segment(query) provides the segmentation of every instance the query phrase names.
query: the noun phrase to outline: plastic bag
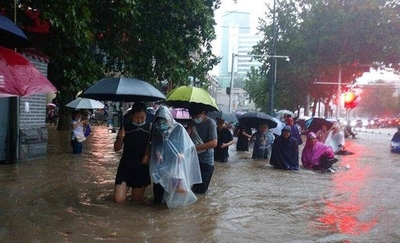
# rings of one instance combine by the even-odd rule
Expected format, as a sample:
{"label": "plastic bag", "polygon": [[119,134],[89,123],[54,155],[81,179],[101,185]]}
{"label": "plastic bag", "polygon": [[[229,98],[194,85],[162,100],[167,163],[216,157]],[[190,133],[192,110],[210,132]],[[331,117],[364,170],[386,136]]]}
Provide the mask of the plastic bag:
{"label": "plastic bag", "polygon": [[86,140],[86,137],[83,135],[78,135],[80,136],[76,136],[76,140],[80,143],[81,143]]}

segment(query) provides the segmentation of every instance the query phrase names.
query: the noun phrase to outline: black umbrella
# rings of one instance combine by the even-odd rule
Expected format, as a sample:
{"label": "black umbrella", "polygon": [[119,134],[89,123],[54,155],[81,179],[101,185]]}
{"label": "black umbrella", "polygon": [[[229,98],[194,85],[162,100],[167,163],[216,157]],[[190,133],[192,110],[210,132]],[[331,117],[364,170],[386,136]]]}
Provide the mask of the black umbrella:
{"label": "black umbrella", "polygon": [[[123,102],[136,102],[155,101],[164,100],[167,98],[159,90],[149,83],[144,81],[132,78],[118,77],[111,77],[107,78],[104,78],[100,80],[92,85],[85,91],[79,96],[92,99],[99,100],[116,101]],[[122,111],[120,111],[120,124],[122,128],[123,122]]]}
{"label": "black umbrella", "polygon": [[277,124],[272,117],[267,114],[263,112],[247,112],[242,115],[238,118],[239,122],[239,124],[243,126],[250,127],[258,129],[261,124],[267,124],[269,129],[270,128],[274,128],[278,125]]}
{"label": "black umbrella", "polygon": [[313,132],[315,133],[319,130],[320,130],[323,125],[324,125],[327,127],[327,131],[328,130],[332,127],[334,123],[333,121],[329,121],[323,118],[322,118],[314,117],[316,118],[311,118],[307,120],[306,119],[305,126],[309,132]]}
{"label": "black umbrella", "polygon": [[229,112],[217,111],[207,112],[207,116],[214,119],[219,119],[223,120],[227,123],[237,123],[239,122],[237,118],[234,113]]}
{"label": "black umbrella", "polygon": [[16,24],[6,17],[0,15],[0,46],[9,47],[7,48],[12,48],[29,47],[30,45],[29,41],[25,34],[24,33]]}
{"label": "black umbrella", "polygon": [[159,90],[149,83],[138,79],[121,77],[111,77],[107,78],[104,78],[100,80],[92,85],[85,91],[79,96],[92,99],[103,101],[102,100],[127,102],[152,101],[166,100],[166,96],[159,91]]}

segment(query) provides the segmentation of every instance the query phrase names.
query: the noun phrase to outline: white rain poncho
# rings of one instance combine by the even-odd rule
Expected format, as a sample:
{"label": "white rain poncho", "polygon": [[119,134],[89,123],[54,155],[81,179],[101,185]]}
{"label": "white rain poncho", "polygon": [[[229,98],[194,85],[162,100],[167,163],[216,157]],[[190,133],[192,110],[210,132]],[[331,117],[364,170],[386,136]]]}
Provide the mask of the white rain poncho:
{"label": "white rain poncho", "polygon": [[198,158],[195,146],[184,127],[179,123],[174,120],[171,113],[167,107],[161,106],[157,111],[155,117],[155,121],[160,118],[165,118],[168,125],[168,130],[162,132],[159,125],[155,124],[153,127],[151,143],[150,172],[151,177],[154,183],[159,183],[164,189],[164,200],[169,208],[182,207],[196,202],[197,198],[191,190],[192,185],[202,182]]}
{"label": "white rain poncho", "polygon": [[333,129],[335,129],[337,130],[335,134],[334,131],[330,131],[325,141],[325,145],[326,144],[329,146],[331,146],[334,152],[337,152],[341,150],[341,147],[339,146],[343,146],[344,148],[345,142],[344,136],[340,130],[341,129],[337,127]]}

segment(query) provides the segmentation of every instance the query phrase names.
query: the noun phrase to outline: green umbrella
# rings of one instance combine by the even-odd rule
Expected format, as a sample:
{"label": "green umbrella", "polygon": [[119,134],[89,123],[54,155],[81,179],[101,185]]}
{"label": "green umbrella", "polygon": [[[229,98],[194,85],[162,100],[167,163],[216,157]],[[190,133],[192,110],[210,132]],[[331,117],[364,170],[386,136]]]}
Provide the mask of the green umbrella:
{"label": "green umbrella", "polygon": [[206,110],[212,111],[215,110],[219,110],[214,98],[205,90],[201,88],[195,87],[185,86],[181,86],[174,89],[167,94],[166,98],[168,104],[178,108],[189,108],[189,106],[199,104],[204,105]]}

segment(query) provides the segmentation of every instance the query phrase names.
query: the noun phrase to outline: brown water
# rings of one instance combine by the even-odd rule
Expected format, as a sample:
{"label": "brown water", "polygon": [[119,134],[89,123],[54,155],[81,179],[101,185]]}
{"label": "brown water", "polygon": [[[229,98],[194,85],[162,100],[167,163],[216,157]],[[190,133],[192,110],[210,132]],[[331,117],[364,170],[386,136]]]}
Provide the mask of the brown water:
{"label": "brown water", "polygon": [[[168,209],[164,206],[154,206],[128,202],[119,206],[113,203],[114,178],[120,154],[113,151],[113,140],[117,134],[111,133],[104,127],[93,127],[92,135],[84,144],[84,154],[73,156],[69,142],[69,132],[59,132],[50,127],[50,141],[47,158],[10,165],[0,165],[0,242],[398,242],[400,238],[400,206],[399,202],[400,188],[397,184],[400,177],[400,155],[389,153],[389,141],[393,130],[379,130],[385,132],[359,132],[357,140],[347,140],[347,148],[357,154],[339,157],[338,170],[335,174],[322,174],[306,170],[294,171],[282,171],[266,166],[266,161],[252,161],[250,152],[235,152],[235,146],[231,146],[231,158],[227,164],[217,163],[209,192],[192,205],[182,209]],[[151,198],[151,187],[146,195]]]}

